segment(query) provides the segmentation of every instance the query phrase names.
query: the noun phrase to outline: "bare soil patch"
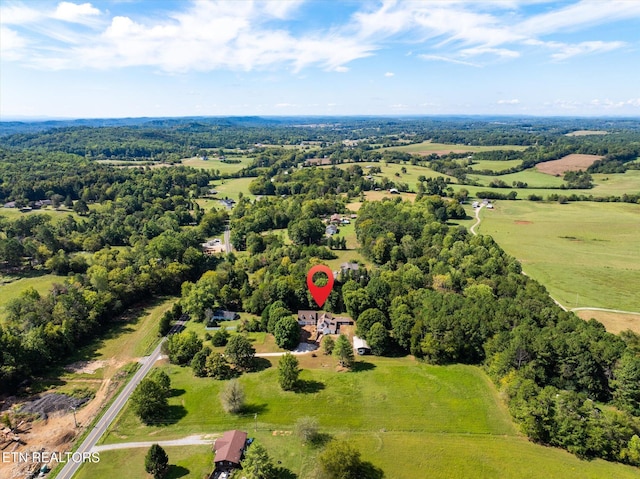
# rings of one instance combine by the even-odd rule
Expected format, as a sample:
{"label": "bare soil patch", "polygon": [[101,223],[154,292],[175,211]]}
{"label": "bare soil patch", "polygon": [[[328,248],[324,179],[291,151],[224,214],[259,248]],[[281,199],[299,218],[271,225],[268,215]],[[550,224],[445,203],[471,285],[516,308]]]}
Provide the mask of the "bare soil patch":
{"label": "bare soil patch", "polygon": [[536,167],[540,172],[552,175],[560,175],[567,171],[576,171],[585,170],[596,161],[604,157],[599,155],[575,154],[570,154],[560,159],[539,163]]}
{"label": "bare soil patch", "polygon": [[636,314],[621,313],[617,313],[593,310],[582,310],[575,313],[582,319],[586,321],[592,318],[594,318],[603,324],[608,332],[616,334],[629,329],[639,334],[640,334],[640,315]]}
{"label": "bare soil patch", "polygon": [[515,220],[514,222],[515,224],[526,225],[534,223],[532,221],[522,220]]}

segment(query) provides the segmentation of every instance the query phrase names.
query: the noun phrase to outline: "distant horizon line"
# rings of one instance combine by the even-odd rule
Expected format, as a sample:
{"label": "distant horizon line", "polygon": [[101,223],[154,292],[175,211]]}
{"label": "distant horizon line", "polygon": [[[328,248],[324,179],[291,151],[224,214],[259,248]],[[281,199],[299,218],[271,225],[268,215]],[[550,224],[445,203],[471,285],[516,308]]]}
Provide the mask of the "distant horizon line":
{"label": "distant horizon line", "polygon": [[283,119],[304,118],[406,118],[410,119],[419,118],[435,118],[458,117],[469,118],[473,117],[508,118],[514,119],[519,118],[553,118],[576,119],[635,119],[640,120],[640,115],[577,115],[555,114],[538,115],[534,114],[505,114],[483,113],[440,113],[436,114],[295,114],[291,115],[273,114],[249,114],[239,115],[230,114],[210,115],[182,115],[142,116],[116,116],[94,117],[64,117],[41,115],[0,115],[0,123],[17,122],[43,122],[97,120],[134,120],[183,119],[235,118],[279,118]]}

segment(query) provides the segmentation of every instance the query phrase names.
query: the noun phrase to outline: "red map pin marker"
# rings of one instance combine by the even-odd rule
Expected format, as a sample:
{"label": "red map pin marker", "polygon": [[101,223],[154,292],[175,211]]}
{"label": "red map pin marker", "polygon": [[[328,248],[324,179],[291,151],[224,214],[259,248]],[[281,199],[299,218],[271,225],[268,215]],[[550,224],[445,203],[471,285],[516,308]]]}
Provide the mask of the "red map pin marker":
{"label": "red map pin marker", "polygon": [[[309,270],[307,277],[307,285],[312,296],[319,307],[323,306],[331,292],[334,282],[333,273],[329,267],[324,265],[316,265]],[[319,272],[326,274],[328,279],[326,286],[316,286],[313,281],[313,276]]]}

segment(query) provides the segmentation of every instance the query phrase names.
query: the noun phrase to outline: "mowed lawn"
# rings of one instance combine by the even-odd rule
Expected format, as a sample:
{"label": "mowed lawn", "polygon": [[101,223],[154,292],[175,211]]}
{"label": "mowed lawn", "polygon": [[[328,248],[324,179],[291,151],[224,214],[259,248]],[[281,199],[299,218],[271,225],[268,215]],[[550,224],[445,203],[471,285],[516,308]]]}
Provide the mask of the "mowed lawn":
{"label": "mowed lawn", "polygon": [[[132,448],[134,449],[103,451],[99,453],[100,462],[96,463],[88,463],[82,466],[74,479],[97,479],[101,478],[108,479],[116,478],[139,479],[148,479],[152,476],[145,472],[145,458],[148,448]],[[213,454],[209,446],[198,445],[200,446],[176,447],[164,447],[169,459],[170,466],[165,479],[175,479],[183,477],[198,478],[207,477],[213,470]]]}
{"label": "mowed lawn", "polygon": [[494,210],[483,210],[479,233],[491,235],[505,251],[520,260],[526,273],[543,284],[554,298],[567,307],[599,307],[640,312],[640,296],[637,289],[640,284],[640,207],[634,204],[581,202],[566,204],[519,201],[498,201]]}
{"label": "mowed lawn", "polygon": [[[417,362],[411,358],[386,358],[368,357],[361,360],[354,372],[336,372],[333,357],[302,357],[304,392],[283,392],[277,385],[276,358],[272,358],[273,366],[260,372],[243,375],[240,379],[247,396],[247,412],[240,416],[230,416],[221,411],[218,395],[225,382],[193,377],[190,368],[162,366],[170,375],[175,394],[170,400],[175,420],[169,426],[145,427],[126,408],[102,443],[163,440],[198,434],[219,434],[229,429],[245,430],[265,446],[274,460],[301,479],[311,479],[319,449],[301,444],[292,432],[295,421],[302,416],[315,416],[319,421],[322,434],[349,440],[362,454],[362,459],[382,469],[388,479],[455,478],[628,478],[637,477],[637,469],[601,461],[582,461],[562,450],[539,446],[529,442],[518,433],[494,386],[480,368],[462,365],[432,366]],[[188,477],[199,477],[213,456],[206,446],[188,448],[166,448],[171,462],[189,471]],[[125,456],[123,452],[103,452],[100,465],[85,465],[81,477],[110,478]],[[145,449],[130,449],[131,478],[139,477],[137,464],[142,464]]]}

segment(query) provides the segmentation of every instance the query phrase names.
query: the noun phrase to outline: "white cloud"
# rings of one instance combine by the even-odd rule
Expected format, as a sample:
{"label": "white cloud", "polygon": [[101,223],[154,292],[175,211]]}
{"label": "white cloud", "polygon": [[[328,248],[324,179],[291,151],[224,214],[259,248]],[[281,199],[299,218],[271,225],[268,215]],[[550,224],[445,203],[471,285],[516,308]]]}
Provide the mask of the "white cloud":
{"label": "white cloud", "polygon": [[18,60],[21,56],[20,51],[28,42],[16,32],[4,26],[0,26],[0,51],[5,60]]}
{"label": "white cloud", "polygon": [[563,61],[575,56],[596,53],[606,52],[621,48],[627,45],[625,42],[617,41],[608,42],[598,41],[588,41],[575,44],[568,44],[557,42],[547,42],[545,45],[557,51],[551,55],[551,58],[556,61]]}
{"label": "white cloud", "polygon": [[293,74],[311,66],[340,73],[348,72],[350,62],[373,55],[390,43],[409,44],[419,58],[478,67],[497,61],[509,61],[524,55],[527,50],[547,50],[553,61],[563,61],[575,56],[607,52],[623,47],[625,42],[593,40],[574,44],[549,41],[545,36],[623,19],[640,18],[640,2],[631,0],[591,1],[583,0],[558,8],[554,4],[543,13],[524,18],[526,5],[545,0],[519,0],[423,2],[384,0],[376,4],[363,2],[359,10],[343,22],[312,30],[291,31],[286,22],[303,10],[299,8],[304,0],[266,0],[256,1],[194,0],[178,4],[178,10],[159,16],[136,17],[114,16],[110,18],[90,3],[59,2],[53,9],[35,9],[28,3],[3,4],[0,8],[0,19],[3,25],[23,26],[30,31],[14,30],[3,34],[10,46],[2,50],[31,49],[20,60],[41,68],[91,68],[104,69],[135,66],[148,66],[167,72],[207,71],[225,69],[247,71],[285,65]]}
{"label": "white cloud", "polygon": [[387,72],[383,75],[386,77],[392,77],[396,75],[392,72]]}
{"label": "white cloud", "polygon": [[510,99],[508,100],[502,99],[497,101],[497,104],[504,105],[516,105],[520,103],[520,100],[518,99]]}
{"label": "white cloud", "polygon": [[418,57],[425,60],[429,60],[442,61],[457,64],[475,67],[479,68],[481,65],[474,63],[453,58],[450,58],[438,55],[420,54]]}
{"label": "white cloud", "polygon": [[100,15],[100,10],[94,7],[89,3],[84,3],[80,5],[68,2],[60,2],[52,16],[53,18],[69,22],[83,23],[90,17]]}

